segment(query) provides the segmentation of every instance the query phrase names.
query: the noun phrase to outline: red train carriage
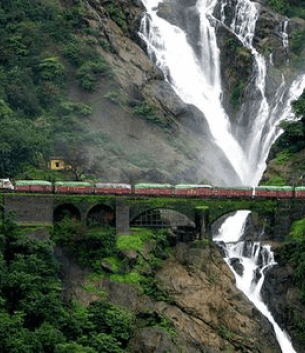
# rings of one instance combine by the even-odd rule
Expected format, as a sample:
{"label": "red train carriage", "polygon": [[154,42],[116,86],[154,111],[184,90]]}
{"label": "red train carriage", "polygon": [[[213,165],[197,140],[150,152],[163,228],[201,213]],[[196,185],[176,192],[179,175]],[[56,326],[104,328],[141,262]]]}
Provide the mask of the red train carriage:
{"label": "red train carriage", "polygon": [[227,198],[248,198],[252,196],[252,194],[253,188],[248,186],[242,186],[240,187],[215,187],[214,186],[212,195],[216,197]]}
{"label": "red train carriage", "polygon": [[305,187],[303,186],[301,187],[296,187],[295,190],[295,196],[296,198],[305,199]]}
{"label": "red train carriage", "polygon": [[15,183],[15,190],[16,192],[27,193],[51,193],[53,188],[52,183],[47,181],[41,180],[16,180]]}
{"label": "red train carriage", "polygon": [[285,199],[289,198],[294,197],[294,188],[289,186],[257,186],[255,189],[255,196],[258,198],[278,198]]}
{"label": "red train carriage", "polygon": [[210,197],[212,194],[212,187],[208,185],[194,185],[180,184],[175,187],[175,194],[176,196],[185,197]]}
{"label": "red train carriage", "polygon": [[293,197],[294,197],[294,188],[289,186],[283,186],[281,187],[276,187],[277,189],[277,198],[286,199]]}
{"label": "red train carriage", "polygon": [[276,198],[277,196],[277,190],[270,186],[257,186],[255,189],[255,196],[258,198]]}
{"label": "red train carriage", "polygon": [[91,183],[87,182],[75,182],[71,181],[65,182],[66,181],[63,181],[59,182],[55,182],[54,189],[55,193],[60,194],[90,194],[94,192],[94,187]]}
{"label": "red train carriage", "polygon": [[157,184],[141,183],[135,185],[135,195],[152,196],[172,196],[174,190],[172,185],[168,184]]}
{"label": "red train carriage", "polygon": [[106,194],[125,195],[130,195],[131,193],[131,185],[127,184],[111,183],[96,183],[95,186],[95,193],[98,194]]}

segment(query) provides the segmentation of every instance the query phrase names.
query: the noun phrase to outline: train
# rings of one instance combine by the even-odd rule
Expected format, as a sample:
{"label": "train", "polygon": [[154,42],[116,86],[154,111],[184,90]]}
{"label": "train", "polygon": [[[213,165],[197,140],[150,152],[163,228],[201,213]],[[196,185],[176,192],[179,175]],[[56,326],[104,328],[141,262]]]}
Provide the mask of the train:
{"label": "train", "polygon": [[0,192],[26,193],[61,194],[85,194],[135,196],[174,197],[197,198],[217,198],[232,199],[236,198],[281,199],[288,199],[292,198],[305,199],[305,187],[301,186],[296,187],[288,186],[261,186],[253,187],[247,186],[229,187],[205,185],[181,184],[177,185],[148,183],[141,183],[133,185],[121,183],[107,183],[88,181],[63,181],[53,182],[42,180],[17,180],[11,181],[8,179],[0,179]]}

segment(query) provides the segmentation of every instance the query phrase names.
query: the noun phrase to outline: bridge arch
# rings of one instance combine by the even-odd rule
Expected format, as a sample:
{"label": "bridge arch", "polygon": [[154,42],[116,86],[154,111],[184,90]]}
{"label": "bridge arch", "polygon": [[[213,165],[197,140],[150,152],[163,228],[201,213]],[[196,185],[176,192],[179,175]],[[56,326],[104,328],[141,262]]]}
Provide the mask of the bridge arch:
{"label": "bridge arch", "polygon": [[152,208],[145,210],[139,214],[131,220],[130,225],[132,227],[149,227],[158,229],[163,228],[171,228],[176,235],[176,240],[180,241],[184,241],[195,240],[196,236],[196,227],[195,222],[186,215],[172,208],[160,207]]}
{"label": "bridge arch", "polygon": [[115,226],[116,219],[115,218],[115,211],[113,208],[106,204],[102,203],[97,203],[88,210],[86,217],[86,224],[87,226],[91,225],[106,226]]}
{"label": "bridge arch", "polygon": [[56,207],[53,212],[53,222],[56,223],[61,221],[65,218],[67,217],[70,219],[74,220],[81,221],[81,213],[78,208],[71,203],[63,203],[65,204],[61,204]]}

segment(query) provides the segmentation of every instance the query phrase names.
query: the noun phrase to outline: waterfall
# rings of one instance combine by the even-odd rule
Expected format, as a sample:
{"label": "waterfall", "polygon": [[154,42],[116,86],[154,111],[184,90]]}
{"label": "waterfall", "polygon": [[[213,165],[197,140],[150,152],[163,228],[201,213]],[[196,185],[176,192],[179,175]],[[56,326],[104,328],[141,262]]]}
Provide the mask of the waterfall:
{"label": "waterfall", "polygon": [[296,353],[286,333],[281,329],[272,316],[267,307],[263,302],[260,294],[264,279],[264,273],[272,266],[276,264],[274,257],[269,245],[262,245],[258,242],[246,241],[239,240],[242,238],[246,220],[251,211],[239,211],[235,216],[231,216],[222,224],[217,233],[213,236],[213,240],[218,243],[223,247],[225,254],[225,260],[234,274],[236,279],[236,285],[254,304],[259,309],[263,315],[267,317],[274,329],[278,341],[283,353]]}
{"label": "waterfall", "polygon": [[157,14],[157,8],[158,0],[142,0],[147,10],[142,21],[140,35],[147,45],[149,55],[156,61],[156,65],[162,70],[166,79],[172,86],[176,92],[186,103],[193,104],[203,112],[209,124],[210,129],[218,145],[223,151],[239,176],[242,183],[246,172],[247,163],[241,147],[230,131],[230,121],[221,103],[222,91],[220,74],[219,51],[216,41],[215,27],[213,27],[213,11],[217,1],[198,0],[196,7],[200,18],[200,57],[198,57],[188,42],[186,34],[184,31],[161,18]]}
{"label": "waterfall", "polygon": [[[157,15],[159,0],[142,0],[148,12],[144,14],[139,35],[146,44],[148,53],[162,71],[165,78],[171,85],[176,92],[186,103],[193,104],[204,113],[216,142],[223,151],[240,178],[240,184],[253,186],[257,185],[266,167],[265,161],[267,157],[271,146],[281,131],[278,127],[279,122],[287,118],[288,110],[283,108],[289,100],[288,97],[295,95],[287,85],[284,78],[273,98],[269,103],[266,97],[266,89],[267,67],[265,58],[254,49],[253,42],[256,22],[259,16],[259,4],[246,0],[237,0],[234,15],[230,24],[225,15],[227,6],[231,9],[231,3],[227,0],[220,0],[220,19],[216,19],[213,13],[218,0],[197,0],[196,9],[199,15],[200,23],[200,40],[198,44],[200,54],[196,53],[188,41],[187,34],[178,27],[161,18]],[[252,103],[246,102],[241,108],[240,119],[251,117],[251,126],[246,132],[243,127],[237,126],[235,133],[233,134],[231,123],[222,105],[222,87],[220,74],[219,51],[217,45],[215,28],[216,24],[228,27],[251,53],[254,61],[254,72],[256,95]],[[282,30],[283,45],[287,46],[287,21],[283,21]],[[305,74],[300,79],[302,88],[305,88]],[[217,172],[225,175],[227,171],[221,170]]]}
{"label": "waterfall", "polygon": [[[238,184],[256,186],[260,180],[266,165],[266,160],[271,146],[282,131],[278,126],[281,121],[293,118],[290,105],[291,101],[299,97],[305,87],[305,75],[300,75],[289,85],[283,74],[281,82],[272,97],[266,95],[266,90],[269,64],[253,45],[256,23],[259,17],[260,5],[249,0],[234,0],[234,7],[231,0],[198,0],[191,10],[196,10],[200,22],[198,40],[192,47],[187,32],[157,15],[160,0],[142,0],[147,12],[143,16],[139,35],[146,44],[148,53],[163,73],[165,78],[182,100],[197,107],[203,112],[215,141],[225,154],[239,177]],[[271,314],[261,300],[259,294],[264,278],[264,272],[275,263],[269,247],[253,243],[247,256],[242,255],[245,250],[245,244],[239,241],[244,222],[249,213],[242,212],[226,222],[216,239],[223,242],[227,255],[226,259],[236,277],[237,285],[272,323],[279,342],[284,353],[295,353],[288,338],[275,322]],[[245,48],[249,50],[253,58],[252,89],[252,99],[244,102],[239,111],[238,121],[247,121],[247,127],[237,123],[234,129],[222,104],[223,95],[220,68],[220,55],[216,37],[216,26],[223,26],[236,36]],[[282,48],[289,48],[287,28],[288,19],[281,24]],[[232,257],[243,263],[243,275],[238,275],[232,265]],[[216,5],[219,5],[219,19],[214,14]],[[258,257],[267,260],[262,264],[257,264]],[[218,172],[225,176],[225,169]],[[255,281],[254,274],[261,276]],[[225,15],[230,13],[230,19]]]}

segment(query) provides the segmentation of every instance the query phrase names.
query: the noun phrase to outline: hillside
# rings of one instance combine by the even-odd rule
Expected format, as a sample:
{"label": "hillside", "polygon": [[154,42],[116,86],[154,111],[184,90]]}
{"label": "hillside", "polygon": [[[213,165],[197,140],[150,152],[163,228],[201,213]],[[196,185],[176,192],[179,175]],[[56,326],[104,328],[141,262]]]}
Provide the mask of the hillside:
{"label": "hillside", "polygon": [[[108,181],[142,181],[146,180],[159,182],[194,181],[211,180],[217,164],[227,163],[222,153],[214,143],[204,122],[204,117],[196,108],[183,103],[163,80],[162,74],[155,68],[142,49],[137,32],[143,8],[133,1],[111,1],[105,4],[98,2],[17,0],[2,3],[0,8],[1,26],[2,47],[0,96],[1,100],[1,152],[0,177],[39,178],[73,178],[82,176]],[[75,173],[71,175],[50,174],[47,169],[48,158],[58,155],[76,168]],[[228,164],[228,177],[235,175]],[[218,184],[225,182],[216,177]]]}

